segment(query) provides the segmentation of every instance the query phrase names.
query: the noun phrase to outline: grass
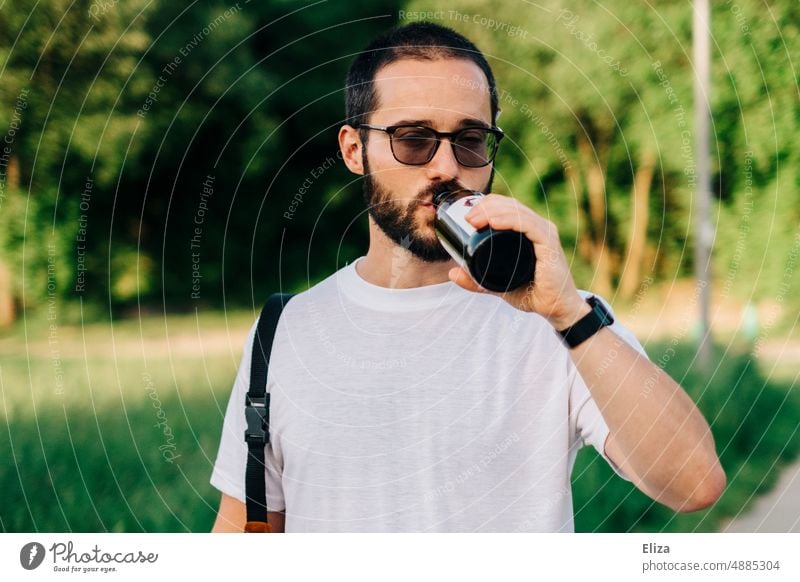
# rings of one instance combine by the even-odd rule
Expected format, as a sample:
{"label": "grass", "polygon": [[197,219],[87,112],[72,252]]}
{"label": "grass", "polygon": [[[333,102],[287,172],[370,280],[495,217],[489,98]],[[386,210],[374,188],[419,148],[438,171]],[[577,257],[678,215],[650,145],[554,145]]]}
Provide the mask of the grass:
{"label": "grass", "polygon": [[[18,327],[0,341],[0,458],[7,460],[0,467],[0,531],[88,532],[101,531],[164,532],[209,531],[214,519],[219,494],[208,482],[215,457],[227,399],[239,361],[243,337],[254,316],[249,311],[228,315],[213,313],[186,316],[152,317],[113,324],[95,324],[58,328],[56,365],[46,327],[31,321],[26,334]],[[574,474],[574,502],[577,531],[713,531],[729,516],[735,515],[775,482],[780,467],[789,461],[800,447],[800,399],[792,384],[768,380],[745,353],[728,353],[720,357],[720,367],[708,382],[692,369],[692,348],[680,345],[666,369],[688,389],[710,421],[730,483],[724,497],[709,511],[679,516],[652,501],[613,475],[607,465],[589,450],[581,451]],[[651,344],[647,348],[654,361],[667,347]],[[54,381],[57,370],[64,376],[61,385]]]}
{"label": "grass", "polygon": [[[91,532],[97,531],[160,532],[208,531],[213,522],[220,495],[208,483],[215,457],[227,399],[238,366],[242,340],[252,320],[248,312],[224,318],[217,314],[146,319],[140,335],[138,321],[123,321],[111,328],[106,324],[91,324],[81,327],[59,326],[57,344],[48,345],[46,329],[34,321],[26,336],[18,327],[0,341],[0,458],[7,460],[0,466],[0,495],[6,502],[0,510],[0,531]],[[199,343],[194,336],[212,337]],[[55,381],[60,372],[64,382]]]}

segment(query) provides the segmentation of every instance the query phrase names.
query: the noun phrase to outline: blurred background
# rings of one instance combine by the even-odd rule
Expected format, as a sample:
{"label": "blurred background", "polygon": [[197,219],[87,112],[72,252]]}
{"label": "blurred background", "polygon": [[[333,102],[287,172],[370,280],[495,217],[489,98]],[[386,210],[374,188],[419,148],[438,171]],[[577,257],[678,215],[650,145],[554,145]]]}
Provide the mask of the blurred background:
{"label": "blurred background", "polygon": [[[691,3],[670,1],[452,1],[440,8],[431,2],[166,1],[162,0],[16,0],[0,6],[0,383],[0,531],[208,531],[220,497],[208,483],[228,397],[247,331],[270,292],[304,290],[367,251],[367,222],[360,184],[337,157],[336,135],[344,117],[343,77],[356,51],[389,26],[425,19],[452,27],[472,39],[485,53],[497,76],[505,140],[498,155],[495,191],[514,196],[557,223],[578,284],[608,297],[622,321],[636,332],[651,358],[684,386],[708,417],[729,479],[728,491],[711,510],[676,516],[615,477],[592,450],[582,451],[573,476],[577,531],[715,531],[798,527],[800,507],[786,525],[760,519],[741,526],[765,494],[787,498],[779,478],[791,472],[800,443],[800,396],[798,390],[800,287],[800,149],[792,145],[799,128],[800,4],[793,0],[715,1],[711,14],[711,327],[715,344],[711,367],[697,365],[701,286],[695,279],[697,164],[694,119]],[[768,501],[772,517],[786,511]]]}

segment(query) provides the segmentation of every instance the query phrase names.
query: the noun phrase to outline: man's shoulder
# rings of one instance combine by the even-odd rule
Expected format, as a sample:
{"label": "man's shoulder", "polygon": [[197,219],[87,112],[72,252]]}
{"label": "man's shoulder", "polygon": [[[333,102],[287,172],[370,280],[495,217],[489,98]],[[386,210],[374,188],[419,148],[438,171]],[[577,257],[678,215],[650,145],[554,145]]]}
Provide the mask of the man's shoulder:
{"label": "man's shoulder", "polygon": [[337,286],[336,279],[341,269],[332,273],[323,279],[303,290],[291,293],[292,297],[288,304],[284,307],[284,313],[289,314],[293,314],[311,309],[320,309],[322,303],[337,299]]}

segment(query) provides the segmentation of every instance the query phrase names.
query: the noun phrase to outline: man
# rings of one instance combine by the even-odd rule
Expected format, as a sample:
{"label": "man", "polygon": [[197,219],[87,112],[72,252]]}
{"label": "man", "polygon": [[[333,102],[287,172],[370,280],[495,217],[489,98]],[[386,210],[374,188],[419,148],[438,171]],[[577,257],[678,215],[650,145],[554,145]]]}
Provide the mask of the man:
{"label": "man", "polygon": [[[428,23],[416,23],[384,33],[353,61],[347,80],[347,123],[339,131],[339,143],[347,168],[363,177],[371,237],[367,254],[293,299],[282,313],[271,357],[267,389],[271,394],[271,442],[267,449],[267,497],[273,531],[573,531],[570,474],[578,448],[591,443],[619,474],[654,499],[680,512],[707,508],[721,495],[725,482],[708,425],[684,391],[648,359],[633,335],[617,323],[604,327],[595,301],[575,288],[555,225],[512,198],[489,194],[467,216],[473,226],[519,230],[533,242],[537,258],[534,284],[502,295],[483,290],[447,254],[434,235],[432,196],[443,189],[463,187],[490,193],[493,174],[493,130],[498,111],[494,76],[483,56],[470,41],[449,29]],[[224,493],[214,531],[242,531],[245,518],[243,486],[246,450],[241,438],[254,328],[250,332],[229,405],[212,483]],[[487,157],[478,164],[464,152],[463,128],[483,128]],[[413,126],[413,138],[427,143],[423,158],[408,158],[406,126]],[[580,328],[588,338],[573,346],[556,332]]]}

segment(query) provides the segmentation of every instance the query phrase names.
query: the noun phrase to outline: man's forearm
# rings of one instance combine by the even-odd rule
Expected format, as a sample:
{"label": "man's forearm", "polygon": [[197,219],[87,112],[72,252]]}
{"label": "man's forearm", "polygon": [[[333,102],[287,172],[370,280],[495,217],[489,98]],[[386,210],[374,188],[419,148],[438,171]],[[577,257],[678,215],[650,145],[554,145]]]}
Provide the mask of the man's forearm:
{"label": "man's forearm", "polygon": [[607,455],[648,495],[676,510],[688,511],[700,509],[713,503],[721,494],[725,484],[725,476],[718,459],[709,425],[685,391],[664,372],[608,328],[604,328],[592,337],[570,351],[575,365],[587,385],[609,428],[610,433],[606,448]]}

